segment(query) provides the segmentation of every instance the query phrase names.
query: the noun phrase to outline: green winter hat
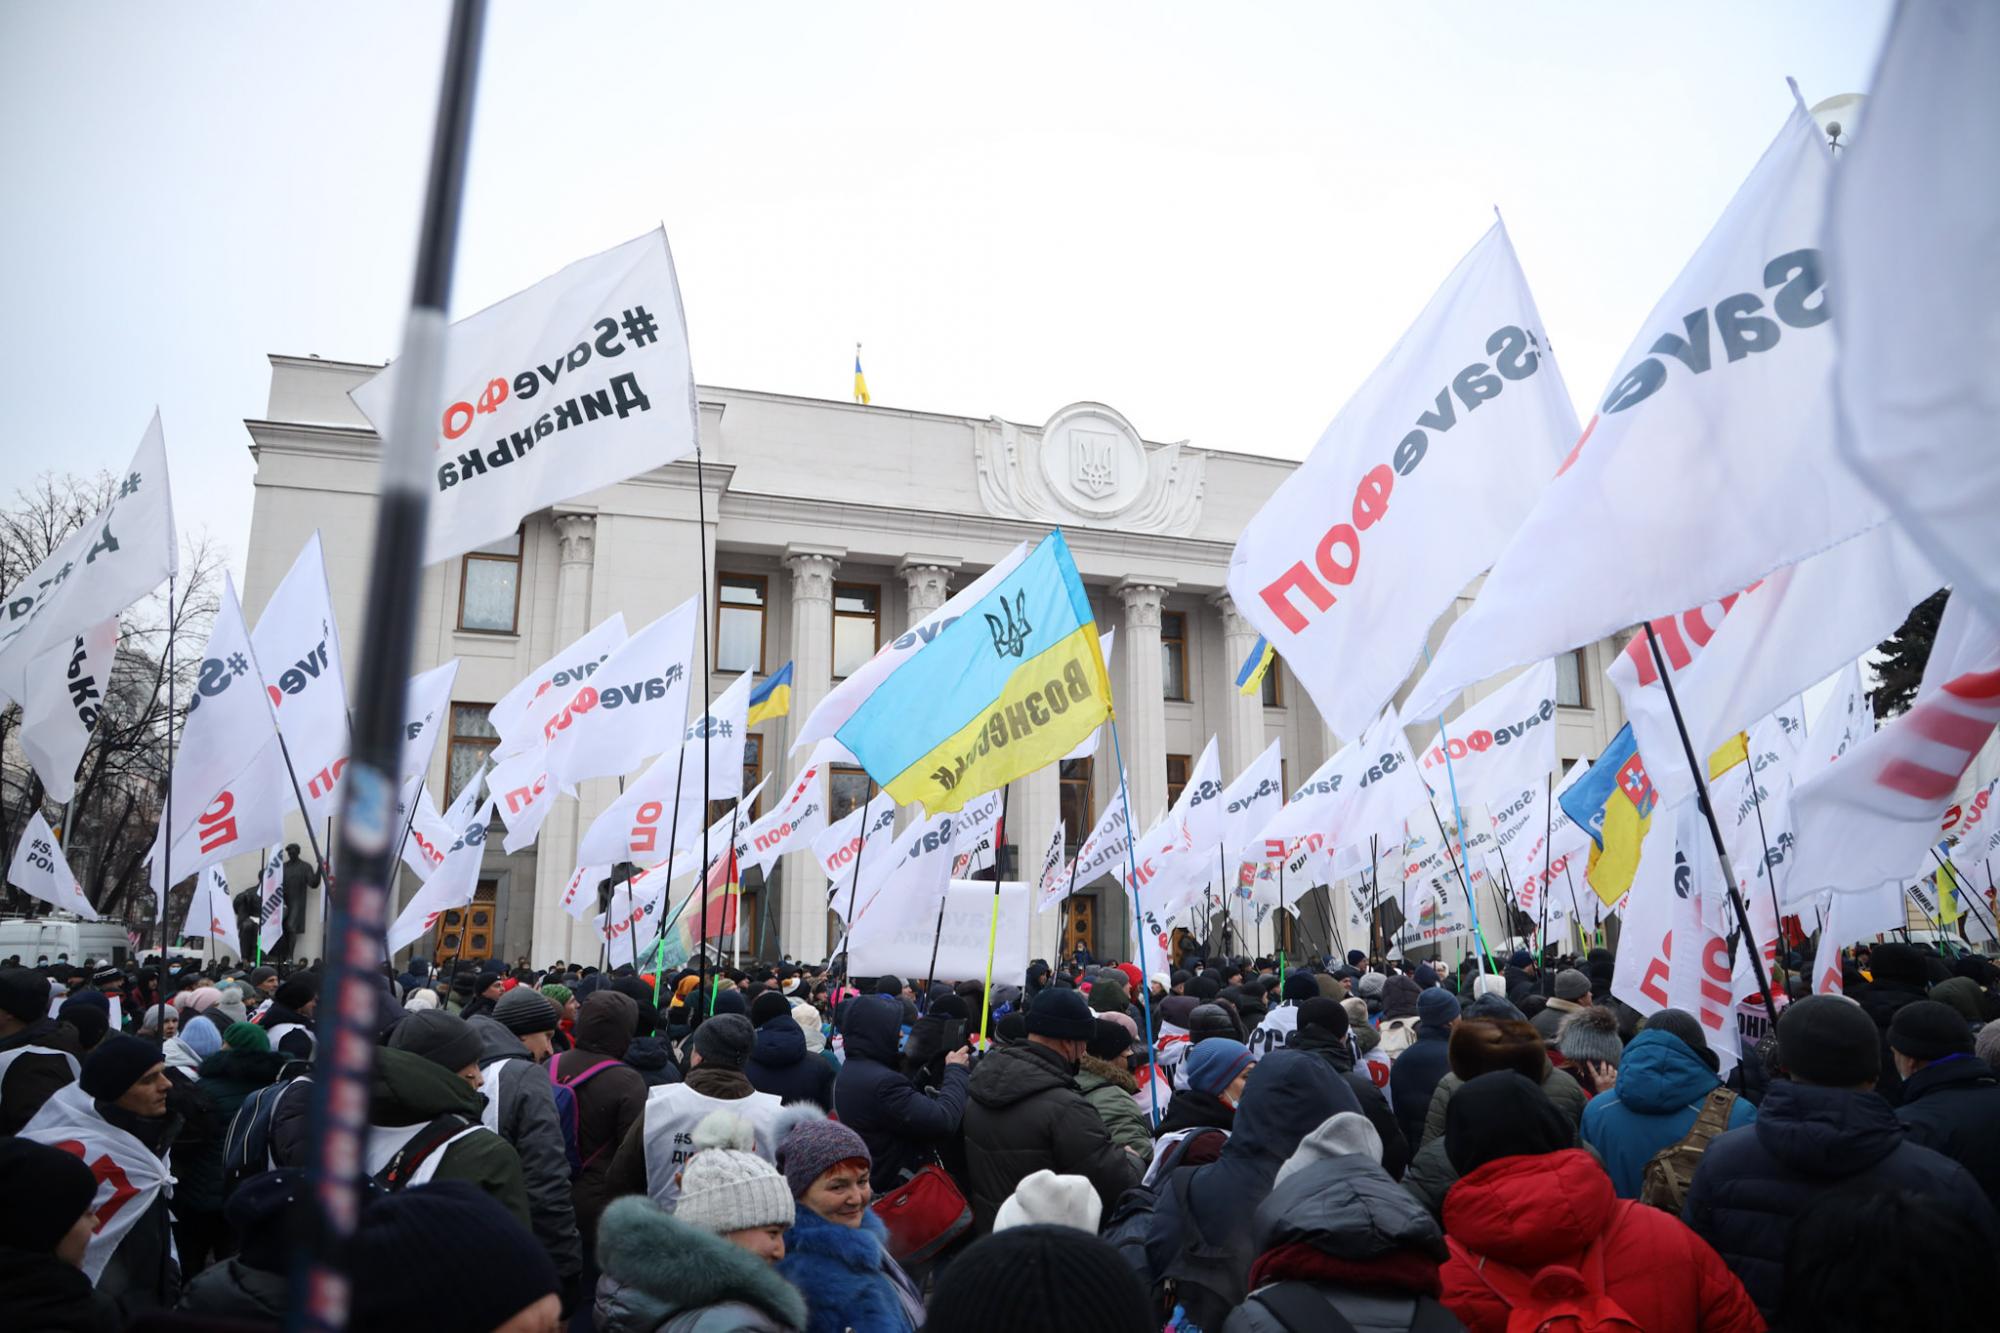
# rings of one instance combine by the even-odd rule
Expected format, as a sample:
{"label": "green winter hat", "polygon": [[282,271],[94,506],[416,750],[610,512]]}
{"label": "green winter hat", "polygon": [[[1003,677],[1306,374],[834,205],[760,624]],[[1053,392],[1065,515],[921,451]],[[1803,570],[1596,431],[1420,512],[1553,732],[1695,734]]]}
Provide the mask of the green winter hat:
{"label": "green winter hat", "polygon": [[269,1051],[271,1047],[266,1030],[247,1022],[234,1022],[223,1031],[222,1042],[228,1048],[261,1051]]}

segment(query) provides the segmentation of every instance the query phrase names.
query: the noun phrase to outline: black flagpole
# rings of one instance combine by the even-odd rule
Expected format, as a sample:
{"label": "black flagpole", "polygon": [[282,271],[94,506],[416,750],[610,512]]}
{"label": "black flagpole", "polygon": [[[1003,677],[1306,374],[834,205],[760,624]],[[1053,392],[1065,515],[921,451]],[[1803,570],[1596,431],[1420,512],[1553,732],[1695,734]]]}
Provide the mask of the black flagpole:
{"label": "black flagpole", "polygon": [[[702,1000],[697,1023],[712,1011],[713,996],[710,992],[708,961],[708,894],[705,879],[709,862],[709,823],[707,816],[710,804],[710,728],[704,725],[702,739],[702,871],[703,881],[700,914],[700,938],[698,942],[700,989]],[[705,514],[705,489],[702,457],[697,426],[695,461],[697,492],[699,568],[702,588],[700,608],[702,628],[702,694],[704,719],[710,711],[710,660],[708,596],[709,582],[706,548],[708,539]]]}
{"label": "black flagpole", "polygon": [[322,981],[322,1026],[310,1096],[310,1142],[316,1145],[293,1247],[285,1328],[336,1333],[347,1326],[350,1301],[349,1251],[362,1203],[362,1173],[376,1040],[376,990],[368,975],[383,954],[405,695],[423,567],[434,403],[439,386],[486,7],[484,0],[455,0],[450,22],[413,286],[391,428],[382,441],[374,559],[364,624],[351,757],[341,803],[338,854],[343,884],[332,913]]}
{"label": "black flagpole", "polygon": [[1648,644],[1657,667],[1695,785],[1701,810],[1707,822],[1731,903],[1744,936],[1750,943],[1750,957],[1755,979],[1761,991],[1768,1018],[1774,1031],[1777,1023],[1777,1013],[1761,956],[1711,802],[1704,770],[1696,754],[1686,727],[1671,680],[1671,671],[1660,649],[1655,631],[1649,620],[1644,626]]}

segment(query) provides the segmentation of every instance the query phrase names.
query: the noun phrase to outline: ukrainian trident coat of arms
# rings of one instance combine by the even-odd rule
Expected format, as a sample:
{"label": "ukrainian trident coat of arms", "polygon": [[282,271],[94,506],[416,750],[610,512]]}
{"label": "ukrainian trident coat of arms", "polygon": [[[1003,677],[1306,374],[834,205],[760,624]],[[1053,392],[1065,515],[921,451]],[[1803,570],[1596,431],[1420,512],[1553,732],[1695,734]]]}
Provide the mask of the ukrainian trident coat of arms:
{"label": "ukrainian trident coat of arms", "polygon": [[1112,494],[1117,488],[1118,437],[1112,433],[1071,429],[1068,433],[1073,479],[1080,491],[1093,498],[1101,499]]}

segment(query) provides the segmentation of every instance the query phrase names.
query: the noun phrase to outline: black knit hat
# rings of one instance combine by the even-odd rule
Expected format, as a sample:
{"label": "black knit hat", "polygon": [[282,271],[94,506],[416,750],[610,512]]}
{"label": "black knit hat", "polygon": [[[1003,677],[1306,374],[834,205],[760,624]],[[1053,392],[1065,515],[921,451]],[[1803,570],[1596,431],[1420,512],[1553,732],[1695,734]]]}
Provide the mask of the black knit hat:
{"label": "black knit hat", "polygon": [[50,986],[42,974],[25,968],[8,967],[0,969],[0,1010],[25,1023],[30,1023],[48,1014]]}
{"label": "black knit hat", "polygon": [[1853,1087],[1872,1082],[1880,1077],[1880,1035],[1873,1021],[1857,1003],[1842,996],[1816,995],[1791,1003],[1780,1015],[1777,1030],[1780,1065],[1797,1081],[1831,1087]]}
{"label": "black knit hat", "polygon": [[1713,1071],[1719,1073],[1719,1058],[1707,1044],[1706,1035],[1699,1020],[1687,1011],[1675,1008],[1665,1008],[1645,1017],[1642,1028],[1647,1031],[1661,1031],[1678,1039],[1699,1057]]}
{"label": "black knit hat", "polygon": [[556,1005],[548,998],[530,987],[523,985],[510,990],[495,1003],[491,1015],[510,1031],[519,1036],[552,1031],[557,1027],[560,1015]]}
{"label": "black knit hat", "polygon": [[1131,1268],[1111,1245],[1091,1234],[1065,1225],[1027,1225],[1004,1229],[976,1242],[947,1267],[927,1308],[926,1327],[959,1333],[1010,1333],[1054,1323],[1098,1333],[1149,1333],[1158,1326],[1145,1291]]}
{"label": "black knit hat", "polygon": [[26,1138],[0,1138],[0,1196],[15,1202],[0,1211],[0,1248],[47,1253],[52,1251],[93,1202],[98,1183],[90,1167],[76,1155]]}
{"label": "black knit hat", "polygon": [[455,1072],[477,1063],[483,1050],[483,1044],[477,1032],[461,1017],[432,1009],[412,1012],[397,1025],[388,1042],[390,1047],[428,1060],[448,1070]]}
{"label": "black knit hat", "polygon": [[1463,1177],[1486,1163],[1504,1157],[1552,1153],[1575,1145],[1575,1130],[1563,1112],[1556,1108],[1538,1084],[1514,1071],[1500,1070],[1475,1077],[1454,1090],[1446,1104],[1445,1153],[1452,1167]]}
{"label": "black knit hat", "polygon": [[1302,1002],[1309,1001],[1321,995],[1315,978],[1311,973],[1301,970],[1290,973],[1283,983],[1282,990],[1282,998],[1287,1001]]}
{"label": "black knit hat", "polygon": [[1932,1061],[1956,1054],[1970,1054],[1973,1049],[1973,1035],[1965,1019],[1949,1006],[1933,1000],[1922,1000],[1905,1005],[1894,1015],[1888,1031],[1888,1042],[1891,1050],[1912,1059]]}
{"label": "black knit hat", "polygon": [[1350,1028],[1350,1019],[1340,1002],[1329,998],[1316,996],[1300,1005],[1298,1015],[1298,1025],[1301,1030],[1310,1027],[1322,1029],[1337,1037],[1346,1037]]}
{"label": "black knit hat", "polygon": [[352,1328],[495,1329],[538,1301],[560,1290],[557,1272],[539,1242],[503,1205],[470,1183],[447,1181],[414,1186],[377,1200],[365,1207],[354,1242],[354,1270],[368,1275],[353,1287]]}
{"label": "black knit hat", "polygon": [[1091,1056],[1106,1060],[1120,1059],[1129,1051],[1134,1040],[1132,1032],[1123,1024],[1109,1018],[1100,1017],[1096,1020],[1093,1033],[1088,1042],[1087,1050]]}
{"label": "black knit hat", "polygon": [[317,974],[308,971],[298,973],[281,983],[273,996],[274,1003],[285,1008],[298,1011],[318,997],[320,980]]}
{"label": "black knit hat", "polygon": [[109,1031],[108,1007],[91,1003],[77,997],[65,1001],[57,1012],[58,1021],[69,1024],[78,1034],[79,1042],[84,1050],[90,1051],[101,1042]]}
{"label": "black knit hat", "polygon": [[779,1017],[789,1017],[791,1009],[790,1003],[781,992],[767,990],[759,993],[751,1003],[749,1017],[754,1026],[761,1027],[769,1020]]}
{"label": "black knit hat", "polygon": [[1083,996],[1074,990],[1050,988],[1039,993],[1030,1005],[1026,1023],[1028,1033],[1060,1039],[1087,1041],[1095,1032],[1096,1016]]}
{"label": "black knit hat", "polygon": [[162,1048],[157,1044],[132,1035],[116,1034],[105,1039],[82,1063],[78,1084],[90,1097],[115,1102],[150,1070],[163,1062]]}
{"label": "black knit hat", "polygon": [[740,1070],[749,1058],[754,1048],[755,1032],[749,1019],[740,1014],[715,1014],[696,1028],[693,1039],[693,1051],[700,1056],[704,1065],[721,1069]]}

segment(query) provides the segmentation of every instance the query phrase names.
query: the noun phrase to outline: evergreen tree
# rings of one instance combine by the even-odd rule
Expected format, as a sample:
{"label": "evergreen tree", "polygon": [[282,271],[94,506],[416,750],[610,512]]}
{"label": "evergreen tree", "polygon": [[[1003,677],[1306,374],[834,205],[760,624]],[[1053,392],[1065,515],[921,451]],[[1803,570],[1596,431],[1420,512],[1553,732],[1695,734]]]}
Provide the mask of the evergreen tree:
{"label": "evergreen tree", "polygon": [[1941,616],[1949,591],[1941,589],[1914,607],[1896,632],[1877,647],[1881,659],[1874,664],[1878,679],[1877,687],[1871,692],[1873,711],[1878,720],[1900,713],[1909,707],[1917,691],[1934,642]]}

